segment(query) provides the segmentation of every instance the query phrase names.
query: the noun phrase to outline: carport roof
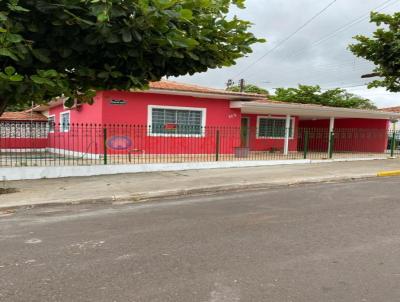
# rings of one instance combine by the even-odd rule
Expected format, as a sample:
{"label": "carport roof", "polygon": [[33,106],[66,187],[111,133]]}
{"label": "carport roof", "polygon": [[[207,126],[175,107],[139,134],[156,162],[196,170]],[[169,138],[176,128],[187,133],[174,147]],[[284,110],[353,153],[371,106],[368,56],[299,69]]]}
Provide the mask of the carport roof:
{"label": "carport roof", "polygon": [[235,101],[231,102],[231,108],[240,108],[242,113],[247,114],[265,114],[290,115],[303,117],[324,118],[328,118],[332,117],[339,118],[359,118],[382,119],[400,119],[400,113],[377,110],[358,109],[335,107],[322,106],[310,104],[305,104],[281,102],[262,99],[250,102],[239,102]]}

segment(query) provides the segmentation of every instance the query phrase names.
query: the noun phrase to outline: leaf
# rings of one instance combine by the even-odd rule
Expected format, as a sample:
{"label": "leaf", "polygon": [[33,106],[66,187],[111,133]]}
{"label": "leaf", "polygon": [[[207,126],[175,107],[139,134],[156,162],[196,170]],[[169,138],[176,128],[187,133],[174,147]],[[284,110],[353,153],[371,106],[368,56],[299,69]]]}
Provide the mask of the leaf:
{"label": "leaf", "polygon": [[125,28],[122,31],[122,40],[126,43],[128,43],[132,41],[132,35],[129,29]]}
{"label": "leaf", "polygon": [[7,36],[7,40],[12,43],[18,43],[22,41],[23,39],[21,35],[15,34],[8,34]]}
{"label": "leaf", "polygon": [[163,10],[164,10],[173,6],[178,1],[174,0],[156,0],[155,2],[157,6]]}
{"label": "leaf", "polygon": [[194,60],[198,61],[199,59],[199,57],[195,54],[191,52],[186,53],[190,56],[189,57],[193,59]]}
{"label": "leaf", "polygon": [[5,56],[10,58],[14,60],[14,61],[18,61],[18,59],[16,55],[9,50],[5,48],[0,48],[0,56]]}
{"label": "leaf", "polygon": [[0,21],[3,22],[7,21],[8,18],[7,15],[2,12],[0,12]]}
{"label": "leaf", "polygon": [[5,74],[9,76],[13,75],[16,71],[14,67],[10,66],[6,67],[4,71],[5,71]]}
{"label": "leaf", "polygon": [[11,76],[10,75],[9,80],[15,82],[19,82],[23,80],[24,78],[22,75],[16,74]]}
{"label": "leaf", "polygon": [[33,75],[29,78],[35,83],[41,85],[45,84],[46,85],[52,86],[52,87],[56,86],[54,82],[48,79],[41,77],[37,75]]}
{"label": "leaf", "polygon": [[19,12],[29,12],[29,10],[17,5],[14,5],[8,4],[8,8],[12,11]]}
{"label": "leaf", "polygon": [[103,12],[97,15],[97,21],[101,23],[108,21],[109,21],[109,17],[107,13],[107,12]]}
{"label": "leaf", "polygon": [[50,53],[48,50],[44,49],[31,49],[32,53],[35,58],[44,63],[48,63],[47,64],[51,62],[51,61],[50,57],[49,59]]}
{"label": "leaf", "polygon": [[107,37],[106,41],[111,44],[114,44],[119,42],[120,40],[116,34],[111,34]]}
{"label": "leaf", "polygon": [[109,72],[104,71],[97,74],[97,76],[98,78],[107,79],[109,78]]}
{"label": "leaf", "polygon": [[187,9],[182,9],[179,11],[181,19],[189,20],[193,19],[193,14],[191,10]]}
{"label": "leaf", "polygon": [[134,30],[131,31],[131,32],[135,40],[140,42],[141,40],[142,42],[142,37],[138,31]]}
{"label": "leaf", "polygon": [[42,71],[43,76],[47,78],[54,78],[58,76],[58,72],[57,71],[53,69],[48,69],[50,70],[46,70]]}

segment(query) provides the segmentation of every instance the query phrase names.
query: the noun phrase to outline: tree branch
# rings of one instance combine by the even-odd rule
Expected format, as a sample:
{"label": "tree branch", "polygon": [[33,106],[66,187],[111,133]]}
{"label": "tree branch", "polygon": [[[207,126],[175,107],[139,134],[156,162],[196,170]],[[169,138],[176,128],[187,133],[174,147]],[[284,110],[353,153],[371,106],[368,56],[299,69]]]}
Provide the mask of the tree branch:
{"label": "tree branch", "polygon": [[374,73],[366,74],[361,76],[361,78],[368,78],[377,77],[381,76],[381,74],[376,72]]}

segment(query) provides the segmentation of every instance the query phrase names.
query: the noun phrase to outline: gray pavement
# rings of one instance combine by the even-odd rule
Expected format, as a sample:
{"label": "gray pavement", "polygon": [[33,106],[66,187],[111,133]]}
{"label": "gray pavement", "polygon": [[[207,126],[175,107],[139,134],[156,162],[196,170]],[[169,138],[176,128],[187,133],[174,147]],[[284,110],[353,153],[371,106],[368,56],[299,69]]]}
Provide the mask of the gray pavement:
{"label": "gray pavement", "polygon": [[3,183],[2,188],[15,188],[18,192],[10,194],[0,194],[0,209],[48,204],[104,202],[105,203],[126,202],[136,202],[156,197],[175,196],[198,193],[239,190],[301,183],[351,179],[356,178],[375,177],[380,170],[400,170],[400,159],[391,160],[382,160],[290,165],[259,167],[228,169],[197,170],[174,172],[160,172],[84,177],[19,181],[11,181]]}
{"label": "gray pavement", "polygon": [[59,301],[96,301],[229,302],[240,301],[309,302],[334,301],[387,302],[400,300],[400,178],[393,177],[337,183],[304,185],[243,192],[225,193],[209,196],[164,199],[141,204],[113,206],[109,205],[89,205],[44,207],[4,214],[0,219],[0,302]]}

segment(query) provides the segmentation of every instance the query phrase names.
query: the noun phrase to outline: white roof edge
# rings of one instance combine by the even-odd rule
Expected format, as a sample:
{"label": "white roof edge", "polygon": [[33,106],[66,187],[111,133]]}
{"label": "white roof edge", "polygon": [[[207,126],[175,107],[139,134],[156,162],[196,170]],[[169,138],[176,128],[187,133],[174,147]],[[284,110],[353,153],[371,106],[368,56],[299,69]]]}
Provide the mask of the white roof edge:
{"label": "white roof edge", "polygon": [[296,104],[272,103],[244,102],[232,102],[231,107],[236,108],[242,108],[242,111],[257,110],[263,111],[270,109],[275,112],[270,113],[276,113],[276,111],[282,110],[282,113],[290,114],[294,112],[298,115],[302,115],[309,116],[316,115],[330,117],[328,116],[337,117],[345,117],[364,118],[373,117],[383,119],[400,119],[400,113],[396,113],[383,111],[378,111],[362,109],[357,109],[337,107],[317,106],[301,104]]}

